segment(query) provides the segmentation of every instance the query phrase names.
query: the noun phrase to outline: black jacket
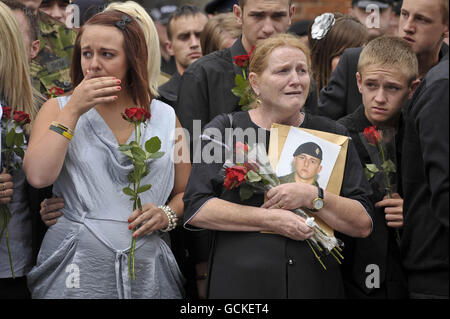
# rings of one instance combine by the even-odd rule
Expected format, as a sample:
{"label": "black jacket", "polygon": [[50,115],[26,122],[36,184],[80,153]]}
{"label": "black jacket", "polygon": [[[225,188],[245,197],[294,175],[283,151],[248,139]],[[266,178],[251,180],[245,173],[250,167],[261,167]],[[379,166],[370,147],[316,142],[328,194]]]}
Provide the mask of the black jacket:
{"label": "black jacket", "polygon": [[403,158],[402,162],[404,203],[404,227],[401,245],[403,264],[407,271],[410,293],[422,295],[448,296],[449,292],[449,122],[449,63],[447,54],[445,58],[428,72],[422,81],[405,112],[405,134],[403,146]]}
{"label": "black jacket", "polygon": [[[397,242],[397,232],[392,228],[387,228],[384,209],[373,207],[373,232],[366,238],[352,238],[347,236],[343,238],[345,245],[345,256],[344,263],[342,268],[347,297],[352,298],[379,298],[394,299],[407,297],[407,289],[405,277],[402,270],[399,246]],[[360,137],[365,128],[372,125],[365,115],[362,103],[356,111],[342,118],[338,122],[347,128],[360,158],[362,165],[373,163]],[[366,286],[366,280],[369,275],[365,268],[370,264],[379,266],[380,274],[380,285],[376,288]],[[402,124],[402,119],[400,119],[398,132],[395,138],[396,143],[397,171],[397,180],[401,179],[399,164],[401,158]],[[370,182],[373,193],[370,197],[373,205],[385,196],[380,191],[377,182],[373,178]],[[402,195],[400,187],[397,192]]]}
{"label": "black jacket", "polygon": [[175,108],[176,103],[177,99],[178,91],[180,85],[181,75],[177,72],[179,71],[175,71],[175,72],[167,82],[162,85],[158,87],[158,92],[160,95],[159,100],[160,100],[171,106]]}

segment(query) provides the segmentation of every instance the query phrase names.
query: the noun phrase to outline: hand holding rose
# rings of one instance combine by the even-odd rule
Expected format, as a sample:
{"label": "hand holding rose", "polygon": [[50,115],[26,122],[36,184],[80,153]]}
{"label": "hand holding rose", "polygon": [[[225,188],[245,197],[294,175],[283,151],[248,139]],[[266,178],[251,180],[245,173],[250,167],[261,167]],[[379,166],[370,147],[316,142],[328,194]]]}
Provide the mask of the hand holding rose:
{"label": "hand holding rose", "polygon": [[376,203],[374,207],[384,207],[384,211],[386,215],[386,221],[388,227],[397,228],[403,228],[403,200],[398,193],[394,193],[391,198],[385,196],[383,200]]}

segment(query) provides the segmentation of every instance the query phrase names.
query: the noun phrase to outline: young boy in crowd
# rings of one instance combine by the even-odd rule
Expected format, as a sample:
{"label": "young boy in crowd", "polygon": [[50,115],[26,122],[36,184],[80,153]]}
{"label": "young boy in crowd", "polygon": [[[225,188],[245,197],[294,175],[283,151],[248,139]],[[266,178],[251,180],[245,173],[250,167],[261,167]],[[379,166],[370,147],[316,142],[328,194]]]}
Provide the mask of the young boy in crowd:
{"label": "young boy in crowd", "polygon": [[[363,104],[353,113],[337,121],[348,129],[353,140],[363,165],[373,163],[363,143],[361,134],[367,126],[375,126],[379,129],[388,128],[393,128],[397,133],[395,137],[397,162],[400,163],[402,115],[402,107],[412,96],[419,83],[418,76],[418,59],[407,42],[400,38],[383,36],[371,41],[363,50],[360,56],[356,77],[359,90],[362,95]],[[372,200],[374,204],[373,231],[369,237],[364,239],[355,239],[345,238],[346,252],[343,270],[347,293],[349,298],[407,298],[407,288],[401,266],[399,247],[396,239],[403,224],[403,202],[401,188],[394,193],[392,198],[388,198],[385,193],[381,192],[377,184],[371,180],[373,191]],[[397,187],[401,179],[397,164]]]}

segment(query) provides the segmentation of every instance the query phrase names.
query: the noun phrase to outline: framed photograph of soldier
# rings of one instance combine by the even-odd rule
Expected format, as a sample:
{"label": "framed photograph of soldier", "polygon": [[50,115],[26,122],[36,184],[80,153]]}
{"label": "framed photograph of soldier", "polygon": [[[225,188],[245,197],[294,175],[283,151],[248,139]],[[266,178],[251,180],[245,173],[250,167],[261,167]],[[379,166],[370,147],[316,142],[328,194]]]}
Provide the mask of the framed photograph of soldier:
{"label": "framed photograph of soldier", "polygon": [[[315,162],[313,154],[319,159],[321,168],[317,168],[317,172],[314,179],[322,188],[335,194],[339,194],[343,180],[349,137],[330,133],[300,128],[277,124],[273,124],[271,130],[268,155],[271,164],[277,175],[282,181],[286,182],[287,175],[293,174],[295,167],[295,159],[298,155],[305,154],[298,161],[307,159],[311,162]],[[307,179],[311,182],[311,178]],[[298,163],[299,168],[301,163]]]}
{"label": "framed photograph of soldier", "polygon": [[279,178],[281,183],[301,182],[319,186],[324,189],[326,189],[340,152],[341,146],[297,128],[291,127],[287,136],[276,167],[276,173]]}
{"label": "framed photograph of soldier", "polygon": [[[340,135],[308,129],[305,129],[278,124],[273,124],[271,128],[268,156],[272,167],[283,183],[283,177],[294,172],[295,162],[294,163],[295,154],[306,149],[319,157],[320,153],[322,158],[321,163],[322,167],[319,172],[317,180],[320,186],[324,189],[335,194],[340,194],[344,174],[348,145],[349,137]],[[317,217],[316,222],[330,235],[334,233],[331,227]],[[318,145],[321,149],[314,148],[314,144]]]}

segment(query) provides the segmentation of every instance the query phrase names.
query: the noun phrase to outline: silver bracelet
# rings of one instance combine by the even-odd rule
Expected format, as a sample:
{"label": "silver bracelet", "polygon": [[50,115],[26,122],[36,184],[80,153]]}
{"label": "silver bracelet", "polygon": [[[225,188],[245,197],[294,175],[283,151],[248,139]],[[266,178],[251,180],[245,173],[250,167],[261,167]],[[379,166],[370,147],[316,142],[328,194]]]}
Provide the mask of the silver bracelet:
{"label": "silver bracelet", "polygon": [[169,222],[167,228],[163,229],[160,230],[163,232],[168,232],[176,228],[178,219],[178,217],[176,214],[169,206],[165,205],[160,205],[162,206],[158,206],[158,208],[162,209],[167,216]]}

